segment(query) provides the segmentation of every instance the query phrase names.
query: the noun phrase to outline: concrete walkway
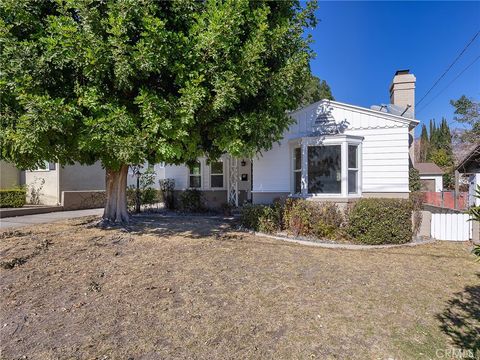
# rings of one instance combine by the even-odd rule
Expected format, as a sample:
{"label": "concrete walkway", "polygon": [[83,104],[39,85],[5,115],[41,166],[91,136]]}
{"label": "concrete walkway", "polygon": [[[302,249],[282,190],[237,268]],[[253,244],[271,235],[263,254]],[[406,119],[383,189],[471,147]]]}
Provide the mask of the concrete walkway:
{"label": "concrete walkway", "polygon": [[102,215],[103,211],[103,207],[99,209],[88,209],[84,210],[64,211],[48,213],[4,218],[0,219],[0,229],[12,228],[25,226],[37,224],[50,223],[64,219],[75,218],[86,216],[95,215]]}

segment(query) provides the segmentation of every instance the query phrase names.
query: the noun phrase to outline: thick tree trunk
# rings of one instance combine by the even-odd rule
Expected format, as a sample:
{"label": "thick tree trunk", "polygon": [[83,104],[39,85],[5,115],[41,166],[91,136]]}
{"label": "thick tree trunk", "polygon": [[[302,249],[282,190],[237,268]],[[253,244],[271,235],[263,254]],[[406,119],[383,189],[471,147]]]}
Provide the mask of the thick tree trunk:
{"label": "thick tree trunk", "polygon": [[103,216],[103,220],[113,223],[129,223],[129,216],[127,208],[127,204],[126,191],[127,183],[128,165],[122,165],[119,170],[106,169],[106,202]]}

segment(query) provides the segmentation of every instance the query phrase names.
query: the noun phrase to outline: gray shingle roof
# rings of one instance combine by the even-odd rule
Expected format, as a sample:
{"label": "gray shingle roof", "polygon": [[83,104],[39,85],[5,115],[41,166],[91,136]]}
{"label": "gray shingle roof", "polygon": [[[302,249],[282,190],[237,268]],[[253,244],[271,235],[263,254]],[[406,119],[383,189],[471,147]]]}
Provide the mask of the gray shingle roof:
{"label": "gray shingle roof", "polygon": [[419,172],[420,175],[443,175],[444,171],[438,166],[436,164],[432,163],[428,162],[430,163],[415,163],[414,166]]}

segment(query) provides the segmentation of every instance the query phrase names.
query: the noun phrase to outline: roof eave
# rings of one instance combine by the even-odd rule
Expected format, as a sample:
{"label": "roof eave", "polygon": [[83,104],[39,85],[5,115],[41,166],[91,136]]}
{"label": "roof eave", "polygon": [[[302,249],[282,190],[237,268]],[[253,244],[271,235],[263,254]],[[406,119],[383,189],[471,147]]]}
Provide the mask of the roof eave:
{"label": "roof eave", "polygon": [[336,101],[324,99],[308,105],[304,107],[288,113],[288,115],[292,115],[307,108],[318,104],[325,103],[336,105],[339,107],[343,107],[349,109],[351,109],[368,113],[371,113],[375,115],[389,120],[393,120],[399,122],[409,125],[409,128],[412,129],[416,127],[420,122],[419,120],[415,119],[411,119],[404,117],[375,110],[354,105],[343,103]]}

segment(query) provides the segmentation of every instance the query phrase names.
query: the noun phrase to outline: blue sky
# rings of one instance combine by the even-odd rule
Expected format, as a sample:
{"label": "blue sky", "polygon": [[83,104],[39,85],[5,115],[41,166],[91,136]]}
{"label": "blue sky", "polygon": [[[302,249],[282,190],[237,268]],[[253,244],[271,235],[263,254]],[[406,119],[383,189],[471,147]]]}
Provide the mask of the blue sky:
{"label": "blue sky", "polygon": [[[466,45],[480,29],[480,2],[344,2],[338,1],[324,2],[320,1],[316,15],[320,21],[315,29],[311,31],[314,41],[312,47],[318,56],[311,62],[312,72],[329,83],[336,100],[361,106],[368,107],[373,104],[389,103],[388,89],[394,73],[398,69],[409,69],[417,76],[416,102],[422,97],[459,54]],[[416,110],[417,119],[427,122],[433,117],[439,122],[444,115],[449,121],[453,120],[453,108],[449,103],[450,99],[457,99],[463,94],[475,99],[480,100],[480,59],[438,96],[437,96],[454,78],[480,55],[480,34],[468,49],[442,80],[419,105]],[[454,121],[450,127],[458,126]]]}

